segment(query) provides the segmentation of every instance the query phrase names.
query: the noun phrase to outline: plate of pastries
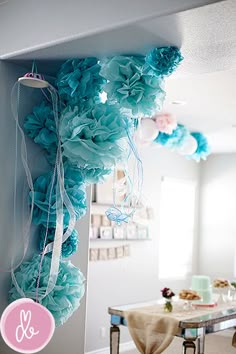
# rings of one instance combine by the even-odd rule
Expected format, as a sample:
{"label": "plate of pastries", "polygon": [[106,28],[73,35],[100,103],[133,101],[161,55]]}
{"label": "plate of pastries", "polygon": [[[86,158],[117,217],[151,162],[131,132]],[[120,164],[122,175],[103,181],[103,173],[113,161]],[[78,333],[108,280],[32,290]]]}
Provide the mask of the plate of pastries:
{"label": "plate of pastries", "polygon": [[185,300],[193,301],[197,300],[201,300],[201,298],[199,294],[196,291],[192,290],[184,289],[180,291],[179,296],[180,299]]}
{"label": "plate of pastries", "polygon": [[228,288],[230,286],[230,282],[228,280],[222,279],[215,279],[213,282],[213,287],[216,288]]}

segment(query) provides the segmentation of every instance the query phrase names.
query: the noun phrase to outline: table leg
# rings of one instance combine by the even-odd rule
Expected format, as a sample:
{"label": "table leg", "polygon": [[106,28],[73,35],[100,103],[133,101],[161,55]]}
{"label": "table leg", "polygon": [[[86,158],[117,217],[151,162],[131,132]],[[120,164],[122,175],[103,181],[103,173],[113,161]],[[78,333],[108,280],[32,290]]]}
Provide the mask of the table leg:
{"label": "table leg", "polygon": [[120,336],[120,330],[118,326],[116,326],[114,325],[110,327],[110,354],[119,354],[119,350]]}
{"label": "table leg", "polygon": [[183,343],[183,354],[195,354],[196,348],[196,346],[194,342],[190,340],[185,340]]}
{"label": "table leg", "polygon": [[202,334],[202,335],[197,338],[197,354],[204,354],[205,340],[205,333]]}

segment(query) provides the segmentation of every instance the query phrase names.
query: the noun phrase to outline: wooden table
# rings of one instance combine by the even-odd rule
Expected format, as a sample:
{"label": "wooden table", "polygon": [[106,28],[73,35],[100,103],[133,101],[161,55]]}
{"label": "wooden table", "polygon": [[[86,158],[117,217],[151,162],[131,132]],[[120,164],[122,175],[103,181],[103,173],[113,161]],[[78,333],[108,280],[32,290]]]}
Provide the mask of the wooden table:
{"label": "wooden table", "polygon": [[[183,344],[183,354],[195,354],[197,349],[197,354],[204,354],[205,335],[231,328],[236,327],[236,304],[230,303],[232,304],[225,304],[217,306],[213,308],[202,308],[189,312],[189,318],[179,321],[179,328],[180,330],[178,335],[184,339]],[[136,309],[146,306],[149,307],[157,304],[157,301],[137,304],[109,307],[108,312],[111,316],[110,341],[110,354],[119,354],[120,331],[119,326],[122,325],[127,326],[127,323],[124,317],[124,312],[129,310]],[[236,331],[234,335],[236,337]],[[172,315],[174,315],[173,311]]]}

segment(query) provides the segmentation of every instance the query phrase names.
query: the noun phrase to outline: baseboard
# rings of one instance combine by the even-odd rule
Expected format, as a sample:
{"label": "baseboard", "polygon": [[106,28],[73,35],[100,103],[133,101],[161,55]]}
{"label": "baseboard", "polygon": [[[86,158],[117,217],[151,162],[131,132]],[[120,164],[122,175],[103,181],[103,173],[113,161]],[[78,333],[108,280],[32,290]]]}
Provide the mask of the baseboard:
{"label": "baseboard", "polygon": [[[122,343],[120,345],[120,353],[122,353],[130,350],[135,349],[135,346],[133,342],[131,340],[130,342]],[[87,352],[84,354],[110,354],[110,348],[108,347],[106,348],[104,348],[93,351]]]}

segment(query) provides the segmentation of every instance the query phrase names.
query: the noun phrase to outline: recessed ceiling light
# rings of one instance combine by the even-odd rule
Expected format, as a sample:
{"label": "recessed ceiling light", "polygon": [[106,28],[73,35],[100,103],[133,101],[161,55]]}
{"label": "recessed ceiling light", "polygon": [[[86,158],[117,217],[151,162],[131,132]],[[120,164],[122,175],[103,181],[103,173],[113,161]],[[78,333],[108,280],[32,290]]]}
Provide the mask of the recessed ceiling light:
{"label": "recessed ceiling light", "polygon": [[176,101],[172,101],[171,104],[176,105],[184,105],[188,102],[180,100],[174,100]]}

